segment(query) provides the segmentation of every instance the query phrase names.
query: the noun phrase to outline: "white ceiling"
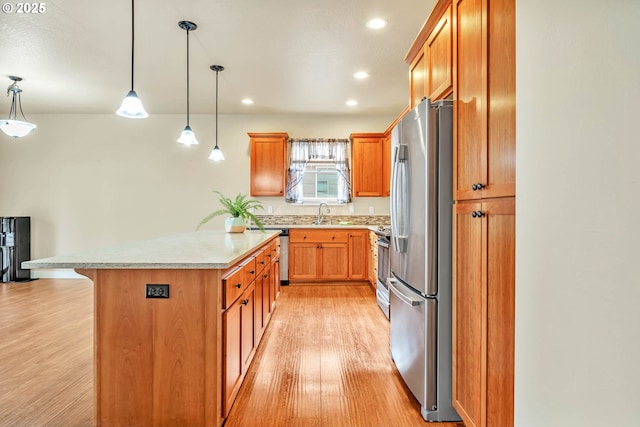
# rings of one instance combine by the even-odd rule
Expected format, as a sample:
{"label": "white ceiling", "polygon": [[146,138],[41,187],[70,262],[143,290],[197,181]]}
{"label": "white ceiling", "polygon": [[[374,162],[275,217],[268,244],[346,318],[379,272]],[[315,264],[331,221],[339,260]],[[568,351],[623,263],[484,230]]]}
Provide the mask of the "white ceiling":
{"label": "white ceiling", "polygon": [[[409,101],[408,70],[404,57],[434,5],[434,0],[138,0],[135,4],[135,89],[150,114],[173,114],[186,112],[186,32],[177,26],[179,20],[191,20],[199,26],[190,34],[191,114],[213,113],[215,109],[215,74],[208,66],[218,63],[226,68],[219,74],[219,114],[271,114],[294,113],[317,114],[398,114]],[[0,13],[0,91],[10,85],[9,74],[22,77],[22,103],[27,119],[30,113],[114,113],[130,87],[131,2],[127,0],[107,1],[81,0],[46,0],[44,14]],[[388,21],[387,27],[377,31],[366,28],[364,23],[372,17],[381,17]],[[0,97],[0,118],[9,114],[10,98]],[[352,75],[361,69],[371,73],[367,80],[355,80]],[[244,96],[254,99],[256,104],[248,106],[239,103]],[[345,106],[347,99],[355,99],[360,103],[355,107]]]}

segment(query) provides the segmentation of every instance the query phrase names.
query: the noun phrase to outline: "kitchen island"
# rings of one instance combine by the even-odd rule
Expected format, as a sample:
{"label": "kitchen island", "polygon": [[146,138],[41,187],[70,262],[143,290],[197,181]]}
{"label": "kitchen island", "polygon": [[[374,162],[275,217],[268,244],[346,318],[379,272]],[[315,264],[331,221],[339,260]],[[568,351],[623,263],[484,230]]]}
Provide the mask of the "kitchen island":
{"label": "kitchen island", "polygon": [[[277,232],[248,231],[237,235],[220,231],[199,231],[123,245],[86,253],[23,262],[23,268],[71,268],[94,282],[94,424],[100,426],[221,426],[232,403],[273,309],[277,295],[276,274],[279,252]],[[254,315],[259,305],[260,320]]]}

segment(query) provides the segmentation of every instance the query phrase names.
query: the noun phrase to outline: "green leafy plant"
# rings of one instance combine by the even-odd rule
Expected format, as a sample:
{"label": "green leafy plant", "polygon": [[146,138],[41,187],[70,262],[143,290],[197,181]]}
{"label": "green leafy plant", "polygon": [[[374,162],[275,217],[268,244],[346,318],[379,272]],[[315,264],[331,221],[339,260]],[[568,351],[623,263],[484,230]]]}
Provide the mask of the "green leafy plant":
{"label": "green leafy plant", "polygon": [[218,191],[214,190],[214,193],[217,193],[219,202],[225,207],[213,212],[206,216],[198,225],[196,229],[198,229],[216,216],[227,214],[235,218],[239,217],[245,220],[250,219],[256,224],[260,230],[264,232],[264,226],[260,220],[250,210],[263,209],[263,205],[258,200],[252,199],[247,199],[247,195],[238,194],[235,199],[228,198]]}

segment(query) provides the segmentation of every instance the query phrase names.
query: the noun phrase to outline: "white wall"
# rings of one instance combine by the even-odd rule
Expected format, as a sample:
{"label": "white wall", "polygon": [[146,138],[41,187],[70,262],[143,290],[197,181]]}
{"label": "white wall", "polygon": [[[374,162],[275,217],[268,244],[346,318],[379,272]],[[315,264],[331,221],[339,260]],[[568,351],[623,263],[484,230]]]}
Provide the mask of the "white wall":
{"label": "white wall", "polygon": [[640,425],[640,189],[640,139],[638,135],[640,88],[640,4],[637,0],[533,1],[517,0],[517,209],[515,417],[517,427],[624,426]]}
{"label": "white wall", "polygon": [[[0,134],[0,216],[32,216],[32,259],[94,249],[120,243],[193,230],[203,217],[220,207],[212,190],[219,190],[230,196],[250,191],[250,165],[248,132],[265,132],[284,131],[295,137],[347,138],[351,132],[383,132],[395,117],[388,116],[261,116],[255,115],[219,116],[219,145],[227,160],[218,164],[207,159],[214,144],[215,120],[211,115],[191,115],[191,125],[201,143],[197,146],[185,147],[175,141],[185,124],[185,115],[152,115],[146,120],[129,120],[113,115],[29,115],[29,119],[39,126],[32,135],[16,140]],[[388,198],[354,198],[355,214],[367,214],[369,206],[374,206],[376,214],[389,214]],[[273,206],[275,214],[305,214],[317,212],[317,208],[300,207],[285,204],[281,198],[261,198],[264,204]],[[331,213],[348,214],[347,206],[333,208]],[[216,218],[209,227],[221,227],[223,218]]]}

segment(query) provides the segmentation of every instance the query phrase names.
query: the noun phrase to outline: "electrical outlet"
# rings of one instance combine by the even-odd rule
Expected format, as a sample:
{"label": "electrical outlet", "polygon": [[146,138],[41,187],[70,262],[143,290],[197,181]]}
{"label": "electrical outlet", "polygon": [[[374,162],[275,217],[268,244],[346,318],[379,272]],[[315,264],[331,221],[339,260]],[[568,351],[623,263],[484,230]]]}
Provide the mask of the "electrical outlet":
{"label": "electrical outlet", "polygon": [[146,284],[146,298],[169,298],[169,284]]}
{"label": "electrical outlet", "polygon": [[353,214],[354,212],[355,214],[355,206],[351,205],[349,205],[349,213]]}
{"label": "electrical outlet", "polygon": [[271,206],[267,206],[267,212],[268,214],[272,214],[273,212],[273,207]]}
{"label": "electrical outlet", "polygon": [[375,210],[373,206],[369,206],[369,214],[374,214]]}

